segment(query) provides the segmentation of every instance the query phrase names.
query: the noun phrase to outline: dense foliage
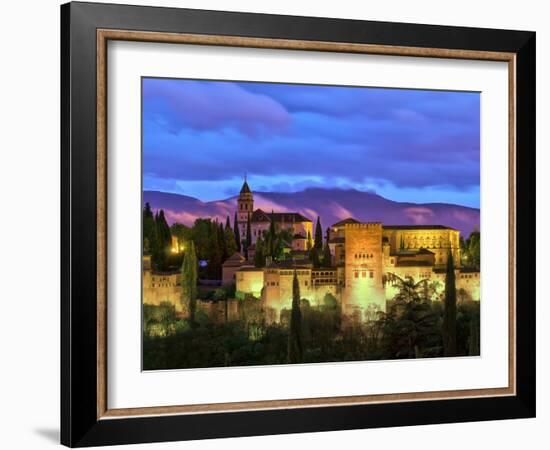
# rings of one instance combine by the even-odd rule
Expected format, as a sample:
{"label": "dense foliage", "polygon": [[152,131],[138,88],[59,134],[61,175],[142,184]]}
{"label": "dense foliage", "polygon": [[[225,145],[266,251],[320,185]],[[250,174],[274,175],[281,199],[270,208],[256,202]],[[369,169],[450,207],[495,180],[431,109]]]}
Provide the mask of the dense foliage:
{"label": "dense foliage", "polygon": [[469,267],[474,268],[479,270],[480,266],[480,231],[474,230],[467,239],[460,238],[461,258],[461,262],[464,267]]}
{"label": "dense foliage", "polygon": [[[179,319],[170,305],[144,308],[144,322],[143,360],[145,370],[181,368],[323,362],[445,357],[443,334],[445,302],[431,300],[431,286],[426,282],[409,279],[398,280],[399,292],[388,305],[385,313],[371,309],[363,319],[343,316],[336,298],[327,293],[322,304],[313,306],[303,298],[298,303],[299,289],[294,290],[293,308],[281,311],[281,322],[268,324],[261,300],[250,297],[238,302],[238,317],[214,323],[197,305],[194,325],[187,319]],[[455,327],[456,337],[456,356],[479,355],[480,302],[461,302],[456,305]],[[233,297],[234,293],[221,288],[207,294],[198,292],[199,298],[222,303]]]}

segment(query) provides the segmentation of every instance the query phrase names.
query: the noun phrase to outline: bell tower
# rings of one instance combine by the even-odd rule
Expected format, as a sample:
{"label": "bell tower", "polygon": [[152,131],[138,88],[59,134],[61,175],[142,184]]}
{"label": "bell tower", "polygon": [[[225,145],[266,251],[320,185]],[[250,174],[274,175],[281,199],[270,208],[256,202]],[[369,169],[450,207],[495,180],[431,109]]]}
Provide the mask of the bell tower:
{"label": "bell tower", "polygon": [[239,227],[239,231],[242,239],[246,239],[246,227],[249,215],[252,215],[253,211],[253,195],[250,189],[245,175],[244,181],[238,198],[237,205],[237,214]]}

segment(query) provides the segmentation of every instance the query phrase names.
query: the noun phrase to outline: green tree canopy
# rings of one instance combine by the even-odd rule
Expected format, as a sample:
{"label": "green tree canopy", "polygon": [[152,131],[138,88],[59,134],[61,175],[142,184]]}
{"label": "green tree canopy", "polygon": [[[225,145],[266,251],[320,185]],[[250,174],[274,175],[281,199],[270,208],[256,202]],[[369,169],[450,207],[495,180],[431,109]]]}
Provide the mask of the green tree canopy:
{"label": "green tree canopy", "polygon": [[300,305],[300,293],[299,282],[296,270],[294,270],[293,286],[292,291],[292,306],[289,329],[288,348],[288,363],[298,363],[302,361],[302,329],[301,318],[302,320]]}
{"label": "green tree canopy", "polygon": [[194,324],[196,309],[197,287],[197,277],[198,265],[194,242],[191,241],[185,253],[182,264],[181,273],[182,278],[181,282],[182,290],[182,309],[187,312],[190,322]]}
{"label": "green tree canopy", "polygon": [[456,295],[455,272],[453,258],[451,251],[449,251],[447,261],[445,283],[444,306],[444,311],[442,331],[444,356],[456,356],[457,352],[456,321],[457,314]]}
{"label": "green tree canopy", "polygon": [[323,240],[322,229],[320,221],[320,217],[318,215],[316,225],[314,242],[314,246],[317,250],[321,251],[323,247]]}

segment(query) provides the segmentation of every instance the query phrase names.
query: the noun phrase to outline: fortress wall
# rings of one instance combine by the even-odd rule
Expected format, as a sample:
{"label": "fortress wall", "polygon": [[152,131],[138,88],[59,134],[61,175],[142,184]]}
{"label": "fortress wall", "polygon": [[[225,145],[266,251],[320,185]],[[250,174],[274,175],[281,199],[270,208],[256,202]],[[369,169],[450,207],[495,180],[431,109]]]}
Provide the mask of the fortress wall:
{"label": "fortress wall", "polygon": [[390,245],[390,249],[391,253],[397,253],[401,248],[401,242],[403,242],[405,250],[416,250],[420,248],[427,248],[435,254],[435,264],[438,266],[446,266],[449,247],[452,251],[455,267],[460,260],[460,248],[459,241],[460,233],[458,230],[446,229],[422,229],[418,230],[404,229],[403,230],[383,229],[383,237],[387,238]]}
{"label": "fortress wall", "polygon": [[250,294],[260,299],[262,289],[264,285],[264,273],[262,269],[256,269],[254,270],[240,270],[236,272],[236,286],[237,296],[242,296],[244,299],[244,294]]}
{"label": "fortress wall", "polygon": [[181,300],[182,296],[181,291],[181,287],[177,286],[178,287],[157,287],[159,288],[145,287],[143,289],[143,303],[150,305],[155,305],[157,306],[164,302],[168,302],[173,305],[174,305],[177,312],[182,312],[182,305]]}
{"label": "fortress wall", "polygon": [[344,314],[351,315],[357,310],[364,311],[371,305],[381,310],[385,310],[385,295],[382,282],[383,271],[382,260],[382,223],[367,223],[365,224],[345,224],[345,285],[343,299],[343,308]]}

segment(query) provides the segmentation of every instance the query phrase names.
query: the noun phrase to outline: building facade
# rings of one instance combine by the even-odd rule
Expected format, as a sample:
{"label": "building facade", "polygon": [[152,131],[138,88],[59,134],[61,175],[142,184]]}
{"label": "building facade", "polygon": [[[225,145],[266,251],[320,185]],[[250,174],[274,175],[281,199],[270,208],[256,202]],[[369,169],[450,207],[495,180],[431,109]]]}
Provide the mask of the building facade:
{"label": "building facade", "polygon": [[[247,290],[247,286],[239,282],[239,269],[236,273],[236,290],[243,296],[250,294],[265,302],[265,306],[276,311],[275,318],[283,309],[292,307],[292,281],[295,270],[299,282],[301,298],[308,300],[313,305],[320,305],[329,294],[340,303],[344,315],[364,318],[372,311],[385,311],[387,302],[393,299],[400,289],[397,280],[411,278],[416,282],[424,281],[430,289],[432,300],[442,300],[444,291],[446,266],[449,255],[453,256],[458,301],[480,301],[480,281],[479,270],[460,267],[459,230],[439,225],[386,226],[381,223],[365,223],[349,218],[331,226],[328,233],[328,243],[332,258],[330,267],[314,268],[307,259],[292,259],[268,264],[264,269],[247,270],[247,283],[254,285],[255,294]],[[258,285],[263,287],[258,296]]]}
{"label": "building facade", "polygon": [[303,248],[304,251],[312,239],[313,225],[311,220],[299,213],[295,212],[265,212],[261,209],[254,210],[254,201],[253,194],[246,180],[245,180],[241,189],[237,202],[237,220],[240,238],[242,243],[246,240],[248,223],[250,222],[251,240],[251,245],[255,245],[258,238],[269,231],[272,221],[276,232],[283,230],[288,230],[292,241],[288,243],[291,247]]}

